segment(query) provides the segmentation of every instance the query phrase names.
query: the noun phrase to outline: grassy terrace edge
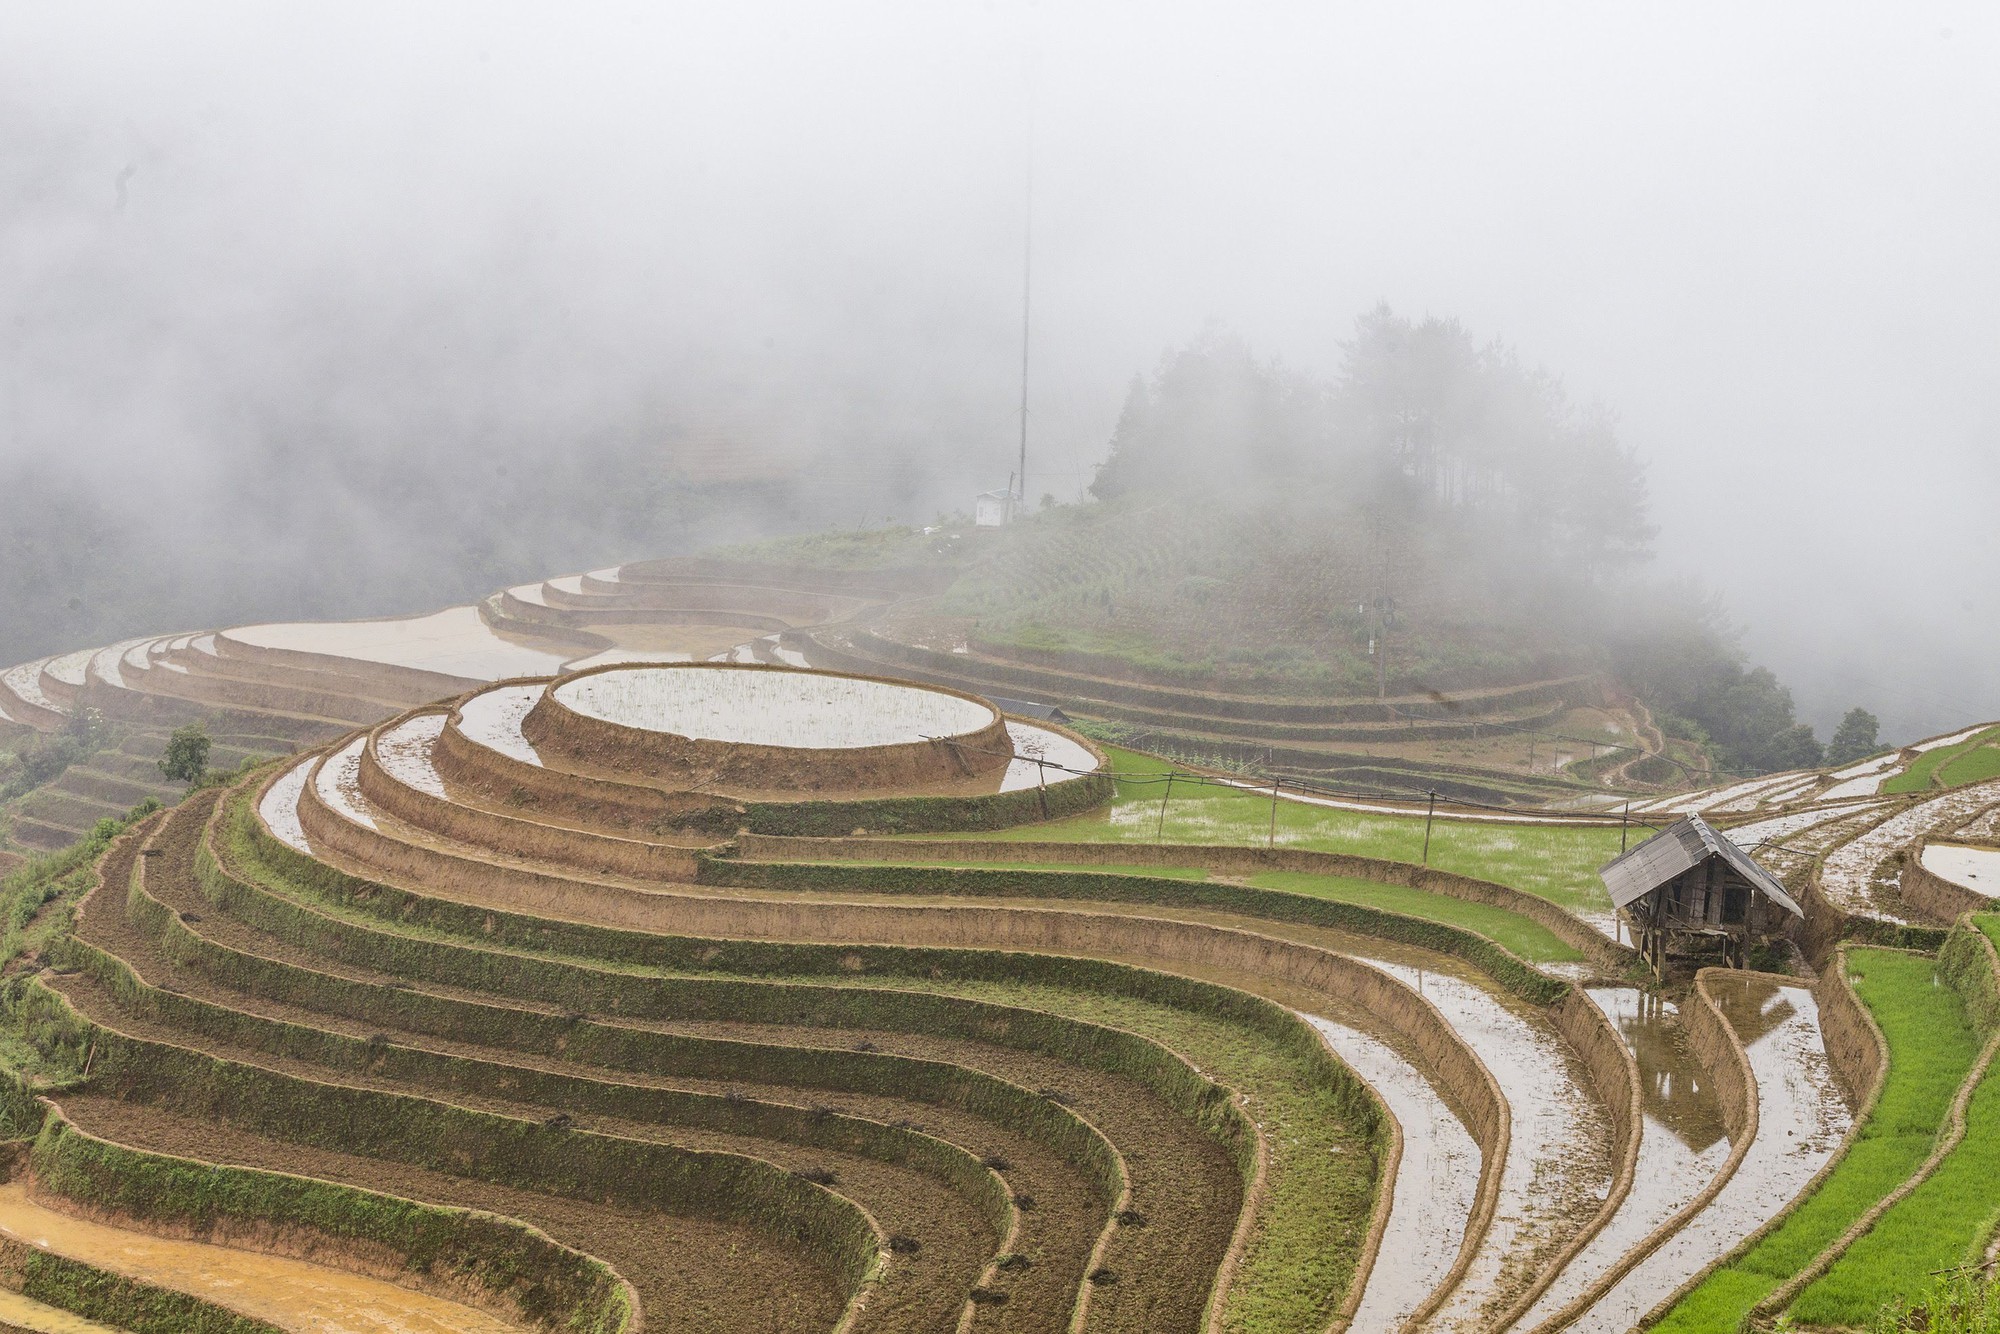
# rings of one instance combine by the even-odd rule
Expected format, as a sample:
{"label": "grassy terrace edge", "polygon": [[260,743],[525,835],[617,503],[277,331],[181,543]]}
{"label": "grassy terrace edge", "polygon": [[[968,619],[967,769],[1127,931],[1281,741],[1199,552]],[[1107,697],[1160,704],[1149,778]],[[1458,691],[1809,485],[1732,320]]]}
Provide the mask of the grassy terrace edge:
{"label": "grassy terrace edge", "polygon": [[[1386,1116],[1375,1097],[1296,1014],[1263,998],[1185,976],[1099,960],[1001,950],[881,945],[797,944],[675,936],[541,918],[441,899],[355,877],[300,854],[271,836],[255,818],[247,790],[240,789],[218,810],[201,863],[212,896],[256,894],[265,911],[289,920],[247,918],[284,939],[305,928],[339,933],[339,920],[289,900],[297,894],[380,924],[369,928],[371,966],[399,972],[411,967],[382,957],[381,933],[393,933],[389,951],[430,953],[452,941],[486,956],[504,950],[509,971],[573,967],[548,956],[616,967],[677,971],[731,1002],[715,1012],[740,1017],[770,1010],[779,995],[808,993],[850,993],[843,1006],[859,1003],[853,983],[903,977],[919,982],[941,974],[973,983],[1030,982],[1146,1002],[1249,1028],[1277,1046],[1326,1093],[1330,1109],[1367,1144],[1374,1164],[1370,1218],[1379,1216],[1387,1197],[1379,1167],[1390,1137]],[[1162,1082],[1156,1057],[1135,1065],[1113,1064],[1102,1067],[1138,1077],[1208,1129],[1235,1161],[1248,1191],[1258,1175],[1257,1135],[1230,1094],[1197,1077],[1200,1089],[1180,1089],[1176,1080]],[[1281,1273],[1260,1277],[1259,1243],[1252,1237],[1237,1283],[1298,1285]],[[1351,1294],[1355,1255],[1329,1258],[1342,1272],[1328,1290],[1336,1300]],[[625,980],[657,993],[661,979],[627,975]],[[915,989],[898,1002],[946,1000]],[[585,997],[561,1001],[581,1008]],[[330,935],[314,947],[329,948]]]}
{"label": "grassy terrace edge", "polygon": [[[1852,959],[1867,965],[1861,979],[1849,981],[1889,1046],[1890,1063],[1873,1098],[1840,1154],[1773,1219],[1710,1269],[1648,1328],[1668,1334],[1698,1334],[1741,1327],[1784,1306],[1817,1274],[1839,1267],[1863,1220],[1895,1191],[1908,1188],[1939,1135],[1950,1103],[1973,1071],[1982,1040],[2000,1012],[1990,997],[1997,983],[1983,953],[1975,959],[1970,933],[1961,925],[1946,940],[1953,958],[1935,961],[1919,953],[1848,943],[1827,966],[1847,968]],[[1846,1310],[1843,1322],[1864,1323],[1893,1292],[1878,1289],[1861,1309]],[[1941,1047],[1939,1025],[1960,1027],[1963,1041]],[[1932,987],[1932,974],[1944,977],[1947,988]]]}

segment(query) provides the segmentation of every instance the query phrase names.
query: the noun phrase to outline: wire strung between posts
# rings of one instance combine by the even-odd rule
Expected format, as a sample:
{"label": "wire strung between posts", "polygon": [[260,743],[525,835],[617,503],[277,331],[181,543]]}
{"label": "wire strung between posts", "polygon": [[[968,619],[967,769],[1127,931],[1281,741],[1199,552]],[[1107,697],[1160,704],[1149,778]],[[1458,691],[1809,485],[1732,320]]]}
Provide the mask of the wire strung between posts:
{"label": "wire strung between posts", "polygon": [[[1036,756],[974,746],[954,738],[926,736],[925,740],[948,743],[965,752],[1034,763],[1042,767],[1044,784],[1048,768],[1078,776],[1102,775],[1122,784],[1166,783],[1170,796],[1172,784],[1219,788],[1238,794],[1253,794],[1262,790],[1261,782],[1254,787],[1242,780],[1180,770],[1123,771],[1106,768],[1084,769]],[[1616,820],[1612,815],[1524,809],[1481,802],[1468,798],[1452,798],[1444,815],[1459,810],[1473,810],[1513,817],[1518,823],[1571,823],[1594,827],[1612,827]],[[1411,793],[1378,789],[1344,788],[1270,775],[1274,795],[1287,788],[1306,795],[1407,803],[1412,809],[1384,814],[1417,814],[1416,799]],[[1657,832],[1666,826],[1632,818],[1623,823]]]}

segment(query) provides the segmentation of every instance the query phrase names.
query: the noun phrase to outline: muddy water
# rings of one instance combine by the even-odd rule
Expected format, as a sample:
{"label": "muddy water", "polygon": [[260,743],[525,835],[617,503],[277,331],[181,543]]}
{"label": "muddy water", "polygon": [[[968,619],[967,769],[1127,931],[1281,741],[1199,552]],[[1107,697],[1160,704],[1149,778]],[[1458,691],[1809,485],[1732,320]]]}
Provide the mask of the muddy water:
{"label": "muddy water", "polygon": [[40,1334],[121,1334],[114,1327],[98,1323],[44,1304],[7,1289],[0,1289],[0,1326],[11,1325]]}
{"label": "muddy water", "polygon": [[244,644],[403,666],[477,680],[548,674],[561,669],[563,656],[503,639],[483,622],[476,607],[464,605],[426,616],[372,621],[266,624],[229,630],[226,637]]}
{"label": "muddy water", "polygon": [[1437,1331],[1480,1328],[1539,1276],[1536,1266],[1553,1254],[1600,1205],[1611,1183],[1608,1115],[1587,1090],[1587,1076],[1552,1030],[1526,1007],[1516,1008],[1472,980],[1377,957],[1376,949],[1359,953],[1426,996],[1485,1062],[1507,1099],[1511,1110],[1511,1137],[1493,1221],[1457,1290],[1426,1327]]}
{"label": "muddy water", "polygon": [[419,715],[381,732],[376,739],[376,753],[384,771],[405,785],[441,800],[449,799],[446,789],[431,760],[431,747],[445,726],[446,714],[435,713]]}
{"label": "muddy water", "polygon": [[1483,1158],[1476,1142],[1419,1070],[1387,1043],[1359,1030],[1316,1015],[1304,1014],[1331,1049],[1379,1095],[1402,1129],[1403,1149],[1392,1191],[1391,1210],[1377,1258],[1350,1329],[1358,1331],[1394,1330],[1444,1281],[1461,1248],[1477,1192]]}
{"label": "muddy water", "polygon": [[1871,913],[1895,921],[1903,921],[1896,873],[1882,866],[1889,853],[1926,834],[1951,831],[2000,801],[2000,779],[1955,789],[1908,807],[1828,854],[1819,879],[1828,899],[1845,910]]}
{"label": "muddy water", "polygon": [[[408,1290],[388,1282],[293,1259],[196,1242],[170,1239],[71,1217],[34,1202],[22,1180],[0,1185],[0,1233],[138,1280],[186,1292],[301,1334],[515,1334],[523,1328],[457,1303]],[[93,1331],[102,1327],[86,1323],[74,1328]]]}
{"label": "muddy water", "polygon": [[975,732],[989,725],[994,716],[986,705],[935,690],[867,679],[791,672],[679,671],[644,667],[583,677],[554,686],[554,699],[580,714],[627,727],[705,740],[780,747],[854,748],[913,743]]}
{"label": "muddy water", "polygon": [[259,804],[258,813],[265,826],[278,838],[299,852],[311,856],[312,850],[300,822],[298,804],[316,757],[309,756],[294,765],[269,787]]}
{"label": "muddy water", "polygon": [[362,749],[367,738],[357,737],[326,758],[313,780],[318,797],[331,809],[353,822],[372,830],[378,827],[359,790],[358,778]]}
{"label": "muddy water", "polygon": [[1050,786],[1094,771],[1099,763],[1087,748],[1059,733],[1027,722],[1008,720],[1005,725],[1012,741],[1017,758],[1010,762],[1001,779],[1000,791],[1012,791],[1033,787],[1042,782]]}
{"label": "muddy water", "polygon": [[1711,992],[1747,1050],[1759,1098],[1760,1128],[1735,1174],[1707,1206],[1614,1286],[1572,1329],[1587,1334],[1618,1334],[1689,1278],[1783,1209],[1836,1152],[1852,1121],[1827,1065],[1816,1004],[1808,990],[1759,977],[1711,979]]}
{"label": "muddy water", "polygon": [[481,745],[527,764],[541,766],[542,761],[537,751],[521,732],[521,721],[543,694],[546,685],[538,684],[495,687],[469,698],[460,707],[457,728],[464,736]]}
{"label": "muddy water", "polygon": [[1989,897],[2000,896],[2000,849],[1971,847],[1947,844],[1928,844],[1923,851],[1921,863],[1925,869],[1945,880]]}
{"label": "muddy water", "polygon": [[1626,1199],[1602,1232],[1576,1256],[1520,1323],[1521,1330],[1534,1329],[1600,1279],[1642,1239],[1686,1205],[1709,1183],[1731,1153],[1718,1102],[1681,1038],[1675,1007],[1634,987],[1588,987],[1587,995],[1606,1013],[1635,1056],[1641,1080],[1642,1132],[1634,1183]]}

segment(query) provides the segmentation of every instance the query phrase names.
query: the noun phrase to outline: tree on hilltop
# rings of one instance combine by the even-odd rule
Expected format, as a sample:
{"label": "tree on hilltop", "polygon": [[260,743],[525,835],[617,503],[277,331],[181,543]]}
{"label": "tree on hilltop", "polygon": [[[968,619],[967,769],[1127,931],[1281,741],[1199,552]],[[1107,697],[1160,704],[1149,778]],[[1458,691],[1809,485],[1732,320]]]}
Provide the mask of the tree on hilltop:
{"label": "tree on hilltop", "polygon": [[1878,738],[1879,722],[1875,715],[1861,707],[1855,707],[1844,716],[1826,747],[1825,763],[1832,766],[1844,765],[1882,749]]}

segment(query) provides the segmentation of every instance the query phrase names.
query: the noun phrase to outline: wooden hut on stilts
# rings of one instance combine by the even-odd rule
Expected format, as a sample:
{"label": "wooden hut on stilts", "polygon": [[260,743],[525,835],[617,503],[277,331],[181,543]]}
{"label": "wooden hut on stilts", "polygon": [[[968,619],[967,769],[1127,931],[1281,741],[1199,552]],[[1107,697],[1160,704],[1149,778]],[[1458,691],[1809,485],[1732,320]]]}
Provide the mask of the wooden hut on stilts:
{"label": "wooden hut on stilts", "polygon": [[1622,919],[1630,926],[1637,946],[1657,977],[1662,976],[1668,953],[1708,953],[1718,944],[1726,961],[1740,968],[1747,965],[1750,941],[1780,934],[1804,912],[1779,881],[1739,847],[1697,815],[1690,815],[1605,865],[1599,872]]}

